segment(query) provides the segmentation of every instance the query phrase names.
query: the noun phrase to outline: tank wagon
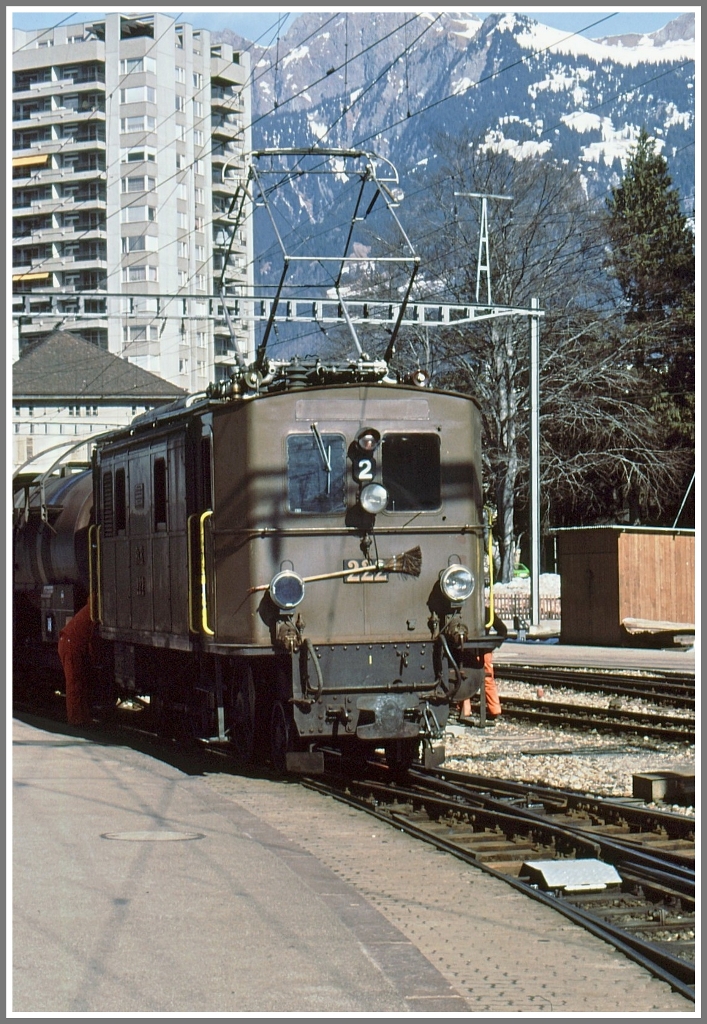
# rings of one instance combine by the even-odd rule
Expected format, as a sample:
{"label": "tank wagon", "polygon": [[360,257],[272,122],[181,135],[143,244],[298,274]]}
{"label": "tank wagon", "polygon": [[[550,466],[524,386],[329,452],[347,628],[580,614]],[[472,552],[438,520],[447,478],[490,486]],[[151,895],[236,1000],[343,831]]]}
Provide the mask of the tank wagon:
{"label": "tank wagon", "polygon": [[485,631],[480,409],[472,397],[431,389],[420,372],[398,381],[390,378],[386,363],[362,359],[337,366],[296,359],[268,365],[267,374],[245,370],[199,394],[144,414],[96,443],[91,471],[26,487],[16,498],[15,549],[16,645],[25,658],[33,642],[51,648],[64,619],[88,599],[107,660],[100,673],[115,698],[141,700],[165,730],[184,731],[207,742],[227,744],[245,761],[263,754],[278,770],[318,770],[326,748],[355,756],[382,747],[390,764],[402,767],[420,756],[439,764],[449,707],[483,687],[483,654],[496,645]]}

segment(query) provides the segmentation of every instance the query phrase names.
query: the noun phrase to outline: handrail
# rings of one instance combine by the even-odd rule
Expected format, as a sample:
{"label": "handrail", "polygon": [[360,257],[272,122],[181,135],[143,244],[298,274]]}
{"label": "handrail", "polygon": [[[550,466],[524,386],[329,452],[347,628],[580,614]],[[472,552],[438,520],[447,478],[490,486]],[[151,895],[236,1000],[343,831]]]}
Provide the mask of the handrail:
{"label": "handrail", "polygon": [[194,605],[193,582],[194,575],[193,570],[192,541],[192,521],[198,516],[198,512],[188,516],[187,523],[187,549],[188,571],[188,625],[190,633],[198,633],[199,631],[194,622],[193,611]]}
{"label": "handrail", "polygon": [[206,571],[205,550],[205,531],[204,526],[206,519],[212,516],[212,510],[208,510],[200,515],[200,537],[201,559],[200,573],[201,589],[201,624],[203,632],[211,636],[215,635],[214,631],[208,626],[207,609]]}
{"label": "handrail", "polygon": [[[89,565],[89,610],[91,621],[98,623],[102,623],[102,610],[100,585],[101,575],[100,542],[100,525],[92,524],[88,529]],[[95,561],[93,555],[95,549]]]}
{"label": "handrail", "polygon": [[[212,510],[208,510],[200,514],[194,513],[189,516],[187,522],[188,585],[188,619],[190,632],[196,633],[200,631],[209,636],[216,635],[208,623],[206,562],[205,553],[205,521],[214,514]],[[194,601],[193,585],[194,573],[194,564],[191,539],[192,533],[191,527],[192,521],[199,516],[199,542],[200,599],[200,628],[195,624],[193,615]]]}
{"label": "handrail", "polygon": [[491,629],[493,625],[495,616],[494,609],[494,593],[493,570],[493,554],[492,515],[491,510],[487,508],[488,526],[488,551],[489,573],[489,620],[485,625],[485,629]]}

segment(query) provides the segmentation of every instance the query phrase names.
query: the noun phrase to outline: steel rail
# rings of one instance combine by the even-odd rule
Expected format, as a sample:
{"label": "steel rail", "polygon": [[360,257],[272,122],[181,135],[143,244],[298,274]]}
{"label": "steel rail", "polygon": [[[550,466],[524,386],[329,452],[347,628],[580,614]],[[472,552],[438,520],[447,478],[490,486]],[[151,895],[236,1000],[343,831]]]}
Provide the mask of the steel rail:
{"label": "steel rail", "polygon": [[[309,778],[302,780],[302,784],[348,805],[362,810],[376,818],[434,846],[439,849],[492,876],[500,879],[531,898],[548,906],[605,941],[662,980],[686,998],[695,1001],[695,971],[694,964],[670,954],[653,943],[639,938],[612,924],[535,887],[512,875],[506,874],[484,863],[454,843],[435,835],[407,820],[404,814],[383,811],[371,806],[365,799],[341,792],[318,780]],[[406,797],[405,790],[399,789],[393,791],[398,802]],[[418,794],[415,799],[423,799]]]}
{"label": "steel rail", "polygon": [[552,804],[555,812],[565,805],[572,809],[595,813],[606,819],[625,821],[640,828],[645,823],[651,823],[675,838],[694,838],[696,823],[695,818],[672,812],[627,804],[623,798],[593,797],[581,792],[554,788],[534,783],[521,783],[503,779],[489,778],[442,767],[433,768],[414,767],[410,770],[420,777],[431,776],[455,782],[460,785],[494,794],[509,794],[535,803],[540,802]]}
{"label": "steel rail", "polygon": [[617,732],[629,732],[669,739],[680,739],[695,743],[695,718],[669,717],[648,712],[635,712],[593,707],[588,705],[577,705],[503,697],[504,715],[508,718],[530,719],[580,728],[596,728]]}
{"label": "steel rail", "polygon": [[[650,873],[655,880],[662,875],[666,886],[671,881],[673,890],[694,900],[695,891],[694,850],[691,867],[687,858],[671,851],[662,850],[656,853],[642,849],[638,844],[622,837],[607,836],[580,824],[564,822],[560,825],[547,820],[545,812],[539,812],[533,808],[513,805],[513,814],[544,826],[559,827],[566,831],[573,832],[587,841],[595,844],[602,858],[617,867],[623,864],[635,871],[644,870]],[[471,805],[471,800],[477,800],[486,808],[504,813],[509,805],[500,798],[477,793],[469,793],[462,784],[450,783],[437,778],[436,784],[453,796],[460,796]],[[460,802],[454,806],[462,809],[466,804]],[[414,768],[410,773],[415,776]]]}
{"label": "steel rail", "polygon": [[652,703],[691,708],[695,706],[695,688],[694,675],[667,675],[653,677],[590,672],[585,670],[557,669],[549,667],[511,666],[494,663],[496,679],[589,692],[603,692],[635,699],[643,699]]}
{"label": "steel rail", "polygon": [[602,668],[580,668],[575,665],[534,665],[517,663],[507,664],[500,660],[494,667],[499,672],[509,676],[524,673],[535,673],[559,679],[563,678],[612,683],[618,681],[649,685],[653,683],[660,686],[665,682],[669,684],[683,684],[690,689],[694,689],[695,679],[695,672],[671,669],[647,669],[643,671],[629,671],[619,668],[613,671]]}

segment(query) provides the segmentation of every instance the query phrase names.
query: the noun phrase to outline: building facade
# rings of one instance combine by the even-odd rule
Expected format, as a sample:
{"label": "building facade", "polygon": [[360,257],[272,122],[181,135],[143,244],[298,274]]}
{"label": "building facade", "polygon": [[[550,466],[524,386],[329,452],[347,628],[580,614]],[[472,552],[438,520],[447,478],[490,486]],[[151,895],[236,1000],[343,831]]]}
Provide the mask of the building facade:
{"label": "building facade", "polygon": [[170,403],[187,395],[185,390],[69,332],[56,331],[24,347],[21,357],[13,366],[13,386],[12,445],[13,473],[24,472],[30,474],[46,473],[59,459],[72,463],[89,463],[95,438],[104,432],[128,425],[135,416],[155,407]]}
{"label": "building facade", "polygon": [[[239,318],[236,297],[252,293],[252,219],[235,233],[234,214],[246,176],[250,141],[249,58],[225,44],[212,43],[210,34],[159,13],[128,15],[113,13],[94,21],[29,32],[14,30],[12,113],[12,213],[14,358],[24,346],[60,327],[189,391],[199,391],[210,381],[228,376],[239,352],[252,356],[252,325]],[[231,313],[229,329],[220,296],[226,296]]]}

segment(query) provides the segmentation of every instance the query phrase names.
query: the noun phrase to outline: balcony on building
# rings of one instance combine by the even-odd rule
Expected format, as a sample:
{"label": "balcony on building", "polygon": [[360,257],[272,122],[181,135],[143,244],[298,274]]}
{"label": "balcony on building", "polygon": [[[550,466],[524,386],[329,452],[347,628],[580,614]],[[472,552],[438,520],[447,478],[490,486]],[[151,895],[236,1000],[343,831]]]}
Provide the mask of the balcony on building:
{"label": "balcony on building", "polygon": [[234,83],[211,79],[211,103],[212,109],[223,109],[229,112],[242,112],[243,108],[242,100],[238,86]]}
{"label": "balcony on building", "polygon": [[211,132],[213,137],[224,137],[227,139],[234,139],[238,136],[243,134],[243,124],[241,119],[236,114],[230,113],[212,113],[211,118]]}

